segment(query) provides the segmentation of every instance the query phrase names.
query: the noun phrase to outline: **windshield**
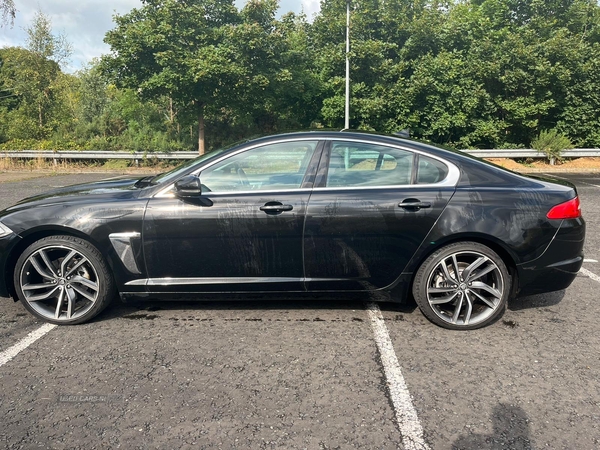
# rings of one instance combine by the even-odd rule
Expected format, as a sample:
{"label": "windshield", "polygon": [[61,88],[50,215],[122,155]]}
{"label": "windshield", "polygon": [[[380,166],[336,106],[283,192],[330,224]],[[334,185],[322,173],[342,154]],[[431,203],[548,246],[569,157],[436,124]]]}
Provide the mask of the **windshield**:
{"label": "windshield", "polygon": [[197,158],[188,161],[180,165],[168,172],[160,174],[151,179],[151,184],[158,184],[168,182],[177,178],[181,174],[191,167],[202,162],[211,158],[225,151],[225,149],[220,149],[215,151],[205,154]]}

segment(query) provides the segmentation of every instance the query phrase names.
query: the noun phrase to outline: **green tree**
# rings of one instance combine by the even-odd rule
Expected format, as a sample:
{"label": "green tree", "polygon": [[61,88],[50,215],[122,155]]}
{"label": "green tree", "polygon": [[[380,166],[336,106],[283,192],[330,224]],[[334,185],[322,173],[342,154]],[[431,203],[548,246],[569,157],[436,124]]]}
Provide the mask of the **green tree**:
{"label": "green tree", "polygon": [[241,21],[232,30],[231,41],[235,49],[243,85],[238,101],[232,106],[232,111],[239,121],[251,120],[251,127],[261,134],[272,133],[281,129],[302,128],[309,127],[318,106],[318,97],[320,93],[319,80],[314,71],[314,52],[308,41],[308,26],[305,16],[289,13],[280,20],[275,19],[279,3],[274,0],[252,0],[247,2],[241,13]]}
{"label": "green tree", "polygon": [[38,10],[33,19],[33,23],[25,29],[27,34],[26,43],[26,48],[40,58],[53,61],[60,65],[67,63],[72,53],[72,46],[63,33],[53,34],[51,19],[40,10]]}
{"label": "green tree", "polygon": [[13,47],[2,50],[2,72],[3,90],[10,92],[18,98],[18,107],[13,109],[11,117],[14,119],[9,136],[22,139],[29,138],[43,138],[49,135],[51,131],[46,120],[50,117],[49,113],[55,100],[55,83],[60,73],[60,68],[55,62],[41,58],[37,55],[25,49]]}
{"label": "green tree", "polygon": [[[32,138],[76,148],[161,150],[199,147],[200,151],[258,134],[323,125],[338,128],[343,127],[344,103],[346,0],[322,0],[321,10],[312,24],[302,15],[289,13],[277,18],[278,0],[251,0],[239,11],[230,0],[142,0],[142,6],[114,19],[117,25],[105,37],[113,53],[73,76],[61,72],[71,50],[63,36],[53,34],[50,20],[40,12],[27,31],[27,48],[0,49],[0,139]],[[351,127],[388,133],[410,127],[413,136],[458,147],[498,147],[528,145],[544,130],[555,130],[579,146],[600,146],[600,7],[595,0],[363,0],[352,3],[351,95]],[[10,11],[12,1],[0,0],[0,11]]]}
{"label": "green tree", "polygon": [[86,67],[77,73],[80,83],[79,92],[79,113],[80,119],[84,122],[92,122],[97,118],[103,115],[109,102],[108,91],[108,83],[102,74],[97,61],[93,61]]}
{"label": "green tree", "polygon": [[2,49],[2,66],[0,72],[3,92],[10,93],[12,105],[7,112],[6,121],[10,124],[5,132],[5,138],[34,139],[48,138],[61,122],[68,122],[73,119],[69,111],[73,111],[75,99],[71,98],[70,104],[62,104],[70,98],[65,91],[73,88],[73,78],[62,74],[59,64],[66,62],[70,53],[70,47],[63,35],[53,35],[50,19],[38,10],[31,25],[26,28],[27,36],[26,49],[15,47]]}
{"label": "green tree", "polygon": [[0,16],[1,18],[0,23],[4,25],[8,23],[12,24],[16,15],[16,9],[14,4],[14,0],[0,0]]}
{"label": "green tree", "polygon": [[103,74],[98,60],[94,60],[77,74],[75,122],[75,127],[63,127],[61,131],[72,138],[80,147],[97,150],[133,150],[145,152],[160,151],[170,151],[174,149],[190,149],[191,141],[185,133],[180,133],[178,117],[179,111],[170,98],[164,97],[150,100],[140,97],[134,89],[118,88],[109,81]]}
{"label": "green tree", "polygon": [[[350,55],[351,75],[351,127],[362,129],[390,132],[397,131],[406,120],[410,108],[404,88],[395,90],[393,99],[390,94],[398,84],[402,85],[409,69],[405,62],[413,53],[420,54],[425,47],[429,50],[430,41],[436,37],[437,33],[433,33],[444,10],[427,1],[393,0],[383,2],[376,0],[368,0],[352,3],[351,20],[351,51]],[[325,124],[330,127],[341,127],[343,123],[345,92],[345,46],[346,0],[324,0],[321,6],[321,12],[314,22],[311,32],[317,51],[319,74],[324,87],[324,99],[321,113]],[[415,40],[415,36],[422,36],[422,40]]]}
{"label": "green tree", "polygon": [[178,104],[196,109],[199,153],[203,154],[205,150],[205,136],[204,129],[205,115],[233,105],[244,88],[243,71],[238,62],[238,55],[231,41],[232,30],[240,21],[239,13],[231,0],[144,0],[142,7],[122,16],[115,16],[116,28],[106,34],[105,41],[111,46],[112,54],[104,58],[104,70],[114,78],[120,86],[135,88],[146,98],[170,97]]}

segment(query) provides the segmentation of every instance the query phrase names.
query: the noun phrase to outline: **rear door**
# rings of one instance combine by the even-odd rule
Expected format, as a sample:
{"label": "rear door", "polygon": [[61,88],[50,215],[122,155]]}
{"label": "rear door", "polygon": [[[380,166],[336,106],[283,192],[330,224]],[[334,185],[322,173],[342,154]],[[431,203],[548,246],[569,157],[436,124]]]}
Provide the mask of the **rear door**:
{"label": "rear door", "polygon": [[458,179],[458,170],[455,166],[430,156],[390,146],[348,140],[327,142],[307,210],[304,241],[306,283],[309,290],[369,290],[383,288],[390,285],[397,279],[436,221],[452,196]]}

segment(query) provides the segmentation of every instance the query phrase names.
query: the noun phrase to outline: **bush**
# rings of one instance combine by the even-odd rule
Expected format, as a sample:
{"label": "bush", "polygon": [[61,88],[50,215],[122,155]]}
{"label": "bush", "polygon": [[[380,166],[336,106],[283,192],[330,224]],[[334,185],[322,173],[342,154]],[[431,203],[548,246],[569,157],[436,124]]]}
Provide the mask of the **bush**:
{"label": "bush", "polygon": [[561,160],[562,151],[566,149],[572,148],[572,144],[568,137],[560,133],[556,129],[548,130],[541,131],[538,137],[531,142],[532,148],[544,153],[548,158],[551,164],[553,165],[555,160]]}
{"label": "bush", "polygon": [[34,150],[82,150],[82,146],[73,140],[61,139],[47,139],[43,140],[29,139],[13,139],[4,143],[0,144],[0,150],[7,151]]}
{"label": "bush", "polygon": [[127,169],[130,165],[130,161],[126,160],[116,159],[109,159],[103,164],[103,168],[114,170],[123,170]]}

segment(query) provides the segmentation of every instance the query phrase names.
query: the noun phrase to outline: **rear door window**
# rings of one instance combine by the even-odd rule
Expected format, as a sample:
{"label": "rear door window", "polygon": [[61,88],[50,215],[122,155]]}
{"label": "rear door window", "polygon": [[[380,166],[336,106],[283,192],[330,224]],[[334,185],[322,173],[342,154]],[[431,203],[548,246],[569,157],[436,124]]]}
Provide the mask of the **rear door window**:
{"label": "rear door window", "polygon": [[411,181],[414,159],[415,155],[411,152],[390,147],[372,144],[336,141],[332,143],[327,179],[327,187],[350,187],[387,186],[410,185]]}

